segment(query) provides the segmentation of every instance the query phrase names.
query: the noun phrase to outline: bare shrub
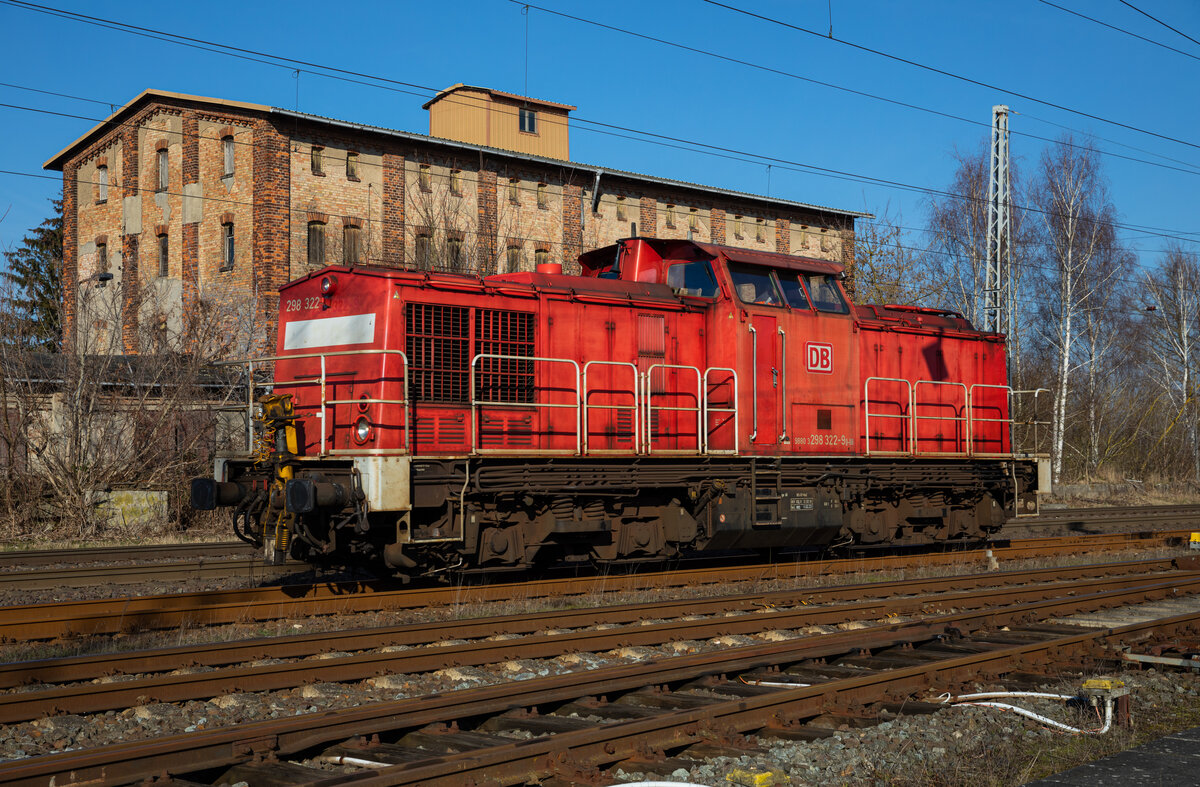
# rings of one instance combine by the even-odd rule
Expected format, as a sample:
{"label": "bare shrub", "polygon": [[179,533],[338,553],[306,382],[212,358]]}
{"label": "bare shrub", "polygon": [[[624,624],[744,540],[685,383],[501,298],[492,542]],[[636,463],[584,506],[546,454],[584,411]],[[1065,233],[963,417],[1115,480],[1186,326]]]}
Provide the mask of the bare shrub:
{"label": "bare shrub", "polygon": [[[122,353],[123,298],[119,287],[100,287],[98,281],[85,282],[79,289],[74,332],[66,337],[59,352],[48,352],[37,341],[15,300],[0,291],[0,421],[0,471],[4,472],[5,488],[0,497],[0,533],[7,542],[46,538],[94,538],[106,535],[138,536],[161,531],[186,521],[186,485],[190,477],[210,471],[213,454],[224,440],[223,409],[232,394],[231,381],[214,372],[210,362],[245,348],[244,340],[230,325],[254,326],[256,321],[237,313],[254,305],[199,302],[185,315],[176,299],[172,308],[150,288],[143,289],[136,313],[151,318],[139,320],[138,354]],[[131,524],[112,500],[114,490],[156,491],[149,513]]]}

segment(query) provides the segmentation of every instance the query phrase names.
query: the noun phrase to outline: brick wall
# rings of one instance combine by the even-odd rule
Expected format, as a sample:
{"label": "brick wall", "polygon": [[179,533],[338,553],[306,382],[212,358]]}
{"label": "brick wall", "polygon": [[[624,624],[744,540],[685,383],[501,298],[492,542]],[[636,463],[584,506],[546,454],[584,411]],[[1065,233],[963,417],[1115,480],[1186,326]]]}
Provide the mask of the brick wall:
{"label": "brick wall", "polygon": [[[349,132],[316,122],[279,125],[270,116],[217,103],[158,97],[131,109],[64,163],[64,325],[70,335],[79,329],[80,282],[97,288],[95,239],[107,237],[112,286],[102,294],[119,297],[120,317],[110,328],[125,351],[139,350],[140,304],[148,283],[158,284],[158,232],[169,238],[168,279],[177,281],[178,310],[188,316],[206,302],[234,308],[249,302],[255,319],[238,324],[272,343],[279,286],[308,271],[307,234],[311,215],[326,220],[325,264],[343,262],[343,227],[360,226],[366,262],[396,266],[412,264],[412,232],[423,222],[421,205],[433,198],[453,215],[454,228],[435,227],[442,250],[449,235],[459,236],[474,268],[490,273],[512,243],[520,248],[520,268],[530,270],[539,249],[571,271],[578,253],[630,236],[634,222],[642,236],[682,238],[824,258],[854,265],[853,220],[804,209],[771,211],[767,203],[707,193],[702,189],[653,185],[615,174],[602,176],[599,199],[593,204],[590,183],[568,165],[490,155],[486,158],[435,142]],[[223,270],[223,222],[233,225],[236,255],[232,269]],[[108,166],[109,200],[98,201],[94,182],[99,162]],[[168,189],[158,191],[157,150],[163,144],[168,153]],[[233,135],[236,171],[225,176],[223,138]],[[323,147],[323,175],[311,171],[312,145]],[[428,193],[416,187],[422,163],[433,175]],[[346,155],[357,153],[358,175],[347,173]],[[673,206],[674,227],[666,227],[667,205]],[[451,194],[450,174],[456,172],[456,188]],[[515,201],[508,184],[518,181]]]}
{"label": "brick wall", "polygon": [[76,327],[79,270],[78,261],[78,218],[79,208],[77,174],[79,168],[78,164],[70,163],[63,169],[63,263],[62,276],[63,292],[62,319],[63,341],[66,350],[74,345]]}
{"label": "brick wall", "polygon": [[406,176],[404,155],[396,153],[384,153],[382,157],[383,181],[382,257],[380,261],[384,264],[395,267],[403,266],[405,258],[405,224],[406,220],[405,201]]}

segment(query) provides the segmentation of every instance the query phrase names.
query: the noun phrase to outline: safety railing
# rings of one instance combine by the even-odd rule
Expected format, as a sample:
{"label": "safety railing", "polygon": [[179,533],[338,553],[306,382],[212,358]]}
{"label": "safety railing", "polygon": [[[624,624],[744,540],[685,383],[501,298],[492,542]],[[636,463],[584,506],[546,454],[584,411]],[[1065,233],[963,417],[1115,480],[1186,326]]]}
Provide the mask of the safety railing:
{"label": "safety railing", "polygon": [[[906,456],[912,454],[912,385],[906,378],[868,377],[864,384],[864,413],[866,430],[864,451],[867,456]],[[902,413],[871,413],[871,387],[872,383],[889,383],[903,385],[906,394],[902,401]],[[872,418],[878,419],[895,420],[900,421],[900,432],[898,437],[901,446],[899,450],[886,450],[872,449],[871,443],[872,431]],[[879,438],[889,440],[897,438],[887,436]]]}
{"label": "safety railing", "polygon": [[[1011,390],[1010,411],[1013,433],[1011,437],[1013,450],[1017,451],[1019,446],[1025,445],[1026,441],[1019,441],[1015,433],[1017,426],[1031,427],[1032,438],[1029,442],[1029,451],[1037,452],[1040,446],[1039,435],[1039,427],[1050,426],[1051,422],[1046,420],[1041,420],[1037,416],[1040,411],[1039,406],[1040,395],[1051,393],[1050,389],[1039,388],[1037,389]],[[1032,411],[1028,416],[1018,417],[1016,412],[1018,403],[1022,397],[1031,396],[1033,400]]]}
{"label": "safety railing", "polygon": [[[613,413],[632,412],[632,439],[635,452],[640,444],[640,399],[639,394],[640,378],[637,366],[631,362],[608,361],[589,361],[584,364],[582,376],[583,426],[583,451],[589,454],[618,453],[630,453],[626,449],[594,449],[589,446],[589,414],[594,410],[609,411]],[[594,367],[608,367],[614,370],[626,369],[632,372],[632,387],[628,389],[591,390],[588,380],[589,371]],[[632,395],[632,403],[627,405],[609,404],[591,405],[588,398],[590,393],[606,393],[614,395]]]}
{"label": "safety railing", "polygon": [[[1038,427],[1049,422],[1036,419],[1038,397],[1049,389],[1039,389],[1016,391],[1009,386],[992,384],[974,384],[968,387],[964,383],[926,380],[911,381],[901,378],[870,377],[864,383],[865,454],[871,456],[969,456],[981,458],[1007,458],[1018,454],[1017,443],[1013,430],[1016,425],[1033,426],[1035,447]],[[919,401],[919,392],[923,386],[948,386],[962,389],[962,415],[958,415],[957,402]],[[884,413],[872,410],[872,383],[879,385],[894,384],[903,386],[903,397],[874,400],[876,404],[884,403],[900,407],[900,413]],[[921,437],[920,424],[927,421],[949,422],[955,424],[955,437]],[[1032,394],[1034,398],[1034,418],[1017,419],[1014,413],[1014,401],[1018,396]],[[922,450],[921,443],[933,440],[962,443],[962,449],[950,451]],[[896,420],[901,422],[899,435],[874,435],[880,419]],[[875,441],[896,440],[901,446],[899,450],[882,450],[872,447],[873,434]],[[955,415],[919,413],[921,407],[954,407]],[[989,417],[978,413],[985,408],[994,409],[998,414],[1008,413],[1008,417]],[[1002,450],[988,450],[977,445],[985,440],[995,443]],[[959,424],[965,429],[965,436],[957,435]],[[988,434],[988,425],[995,425],[992,434]],[[1003,450],[1007,433],[1008,450]],[[995,403],[998,397],[1003,403]]]}
{"label": "safety railing", "polygon": [[[702,402],[702,421],[704,425],[704,454],[736,454],[738,450],[738,439],[739,435],[738,424],[738,383],[736,371],[728,367],[710,367],[705,370],[703,375],[704,395]],[[732,447],[725,449],[713,449],[710,443],[712,430],[709,423],[709,416],[714,413],[732,415],[733,429]],[[732,392],[730,400],[732,407],[714,407],[709,404],[709,375],[715,372],[727,372],[732,383]],[[722,381],[719,385],[725,385]]]}
{"label": "safety railing", "polygon": [[[704,394],[701,371],[695,366],[660,363],[649,366],[642,376],[643,404],[643,439],[642,452],[646,454],[699,454],[704,452],[704,444],[702,419]],[[654,412],[673,412],[694,413],[696,421],[696,447],[692,449],[654,449],[655,436],[653,424]],[[694,394],[695,406],[663,405],[655,405],[652,400],[655,393],[652,389],[653,374],[655,370],[689,372],[695,375],[696,386]],[[661,395],[684,396],[692,392],[682,390],[656,392]]]}
{"label": "safety railing", "polygon": [[[911,408],[913,423],[911,444],[915,454],[924,456],[960,457],[971,453],[969,416],[969,391],[964,383],[959,382],[920,380],[913,383]],[[961,390],[962,397],[961,410],[956,402],[922,401],[919,396],[922,386],[944,391],[948,389]],[[922,437],[921,428],[922,421],[950,422],[955,425],[955,434],[949,438],[940,436]],[[921,450],[922,441],[950,442],[956,446],[962,445],[961,449],[943,450]],[[941,413],[930,415],[922,415],[920,410],[924,408],[952,408],[955,415],[948,415]]]}
{"label": "safety railing", "polygon": [[[575,411],[574,423],[575,439],[574,454],[582,454],[581,401],[581,378],[579,365],[575,360],[559,358],[485,353],[476,355],[471,362],[469,375],[472,435],[471,440],[472,452],[478,454],[512,453],[513,448],[484,448],[480,446],[479,418],[482,407],[531,408],[548,410],[571,409]],[[574,374],[573,389],[573,402],[525,402],[482,400],[476,397],[476,379],[478,362],[483,359],[565,364],[570,366]],[[521,447],[520,451],[525,454],[572,454],[570,450],[562,449]]]}
{"label": "safety railing", "polygon": [[[973,384],[970,389],[970,398],[969,443],[972,455],[981,458],[1001,458],[1010,456],[1015,448],[1012,432],[1014,422],[1012,411],[1014,392],[1009,386],[992,384]],[[1004,432],[1008,432],[1010,452],[980,450],[976,443],[980,439],[978,424],[997,424],[996,437],[1002,449],[1004,444]],[[976,412],[983,408],[999,409],[996,405],[978,401],[977,396],[986,396],[988,391],[997,391],[1003,396],[1005,408],[1009,414],[1009,418],[980,417]],[[981,439],[988,439],[986,434]]]}
{"label": "safety railing", "polygon": [[[394,349],[367,349],[265,356],[241,360],[218,362],[216,366],[242,366],[246,368],[247,384],[246,416],[247,424],[247,451],[254,450],[253,424],[255,405],[255,392],[254,369],[256,365],[317,358],[319,362],[319,374],[295,377],[288,379],[276,379],[273,383],[274,388],[304,385],[318,385],[320,394],[315,416],[321,420],[319,456],[349,453],[360,455],[365,453],[378,454],[405,454],[409,452],[411,443],[409,404],[406,392],[409,378],[407,356],[403,351]],[[404,448],[392,449],[356,449],[338,450],[327,447],[332,431],[328,424],[330,407],[341,404],[377,404],[398,405],[402,407],[404,426]],[[372,398],[347,400],[341,399],[328,399],[328,378],[327,359],[332,357],[361,356],[367,355],[398,356],[402,364],[401,399]],[[385,370],[380,371],[381,378]]]}

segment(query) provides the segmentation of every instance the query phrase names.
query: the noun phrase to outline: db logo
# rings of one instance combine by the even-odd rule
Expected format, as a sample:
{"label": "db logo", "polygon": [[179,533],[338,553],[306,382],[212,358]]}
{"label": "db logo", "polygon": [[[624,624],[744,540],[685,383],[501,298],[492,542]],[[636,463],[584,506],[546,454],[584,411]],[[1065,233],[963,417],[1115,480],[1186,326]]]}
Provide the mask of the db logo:
{"label": "db logo", "polygon": [[809,342],[805,344],[806,350],[806,366],[808,371],[814,373],[833,374],[833,348],[831,344]]}

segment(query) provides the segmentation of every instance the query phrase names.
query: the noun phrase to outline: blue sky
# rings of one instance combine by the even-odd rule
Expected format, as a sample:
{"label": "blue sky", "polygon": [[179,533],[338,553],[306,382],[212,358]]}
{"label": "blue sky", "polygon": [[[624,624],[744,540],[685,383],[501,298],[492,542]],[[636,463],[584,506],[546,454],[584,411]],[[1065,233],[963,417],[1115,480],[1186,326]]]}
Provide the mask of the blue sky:
{"label": "blue sky", "polygon": [[[919,188],[945,189],[953,174],[952,150],[978,148],[987,138],[993,103],[1011,106],[1012,154],[1028,172],[1046,143],[1025,134],[1055,138],[1067,128],[1095,136],[1099,149],[1172,168],[1104,156],[1104,166],[1121,223],[1156,230],[1122,232],[1148,265],[1174,235],[1200,250],[1200,130],[1200,46],[1146,17],[1137,8],[1200,40],[1200,3],[1182,0],[1101,0],[1054,0],[1056,4],[1183,51],[1179,54],[1101,26],[1037,0],[999,2],[846,0],[745,1],[730,5],[825,34],[833,25],[834,42],[696,0],[586,3],[544,0],[538,6],[698,50],[642,38],[503,0],[374,3],[92,2],[45,0],[56,8],[403,82],[388,90],[236,58],[51,16],[0,1],[0,28],[8,33],[0,57],[0,109],[4,132],[0,151],[0,249],[7,248],[46,216],[62,182],[8,173],[44,174],[43,162],[146,87],[271,105],[426,134],[428,92],[460,81],[576,105],[570,155],[577,161],[847,209],[893,214],[907,227],[923,227],[928,196],[899,186],[862,181],[871,178]],[[1019,93],[974,85],[851,47],[842,40]],[[634,138],[640,131],[685,140],[670,147]],[[1067,108],[1152,132],[1154,136],[1071,113]],[[720,157],[696,151],[691,142],[737,151]],[[806,170],[804,164],[847,174],[836,178]],[[883,101],[821,85],[817,81],[879,96]],[[888,101],[973,120],[975,125]],[[24,88],[67,94],[92,102],[37,93]],[[586,120],[621,127],[601,130]]]}

